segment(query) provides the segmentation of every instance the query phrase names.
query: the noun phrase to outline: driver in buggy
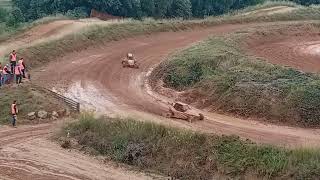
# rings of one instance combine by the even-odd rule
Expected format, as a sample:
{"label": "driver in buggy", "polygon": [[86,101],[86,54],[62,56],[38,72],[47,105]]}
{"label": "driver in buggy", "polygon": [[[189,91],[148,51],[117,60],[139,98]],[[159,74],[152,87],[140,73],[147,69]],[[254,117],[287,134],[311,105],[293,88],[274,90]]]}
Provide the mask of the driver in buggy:
{"label": "driver in buggy", "polygon": [[123,67],[127,67],[138,68],[137,62],[133,54],[132,53],[128,53],[126,57],[122,62]]}

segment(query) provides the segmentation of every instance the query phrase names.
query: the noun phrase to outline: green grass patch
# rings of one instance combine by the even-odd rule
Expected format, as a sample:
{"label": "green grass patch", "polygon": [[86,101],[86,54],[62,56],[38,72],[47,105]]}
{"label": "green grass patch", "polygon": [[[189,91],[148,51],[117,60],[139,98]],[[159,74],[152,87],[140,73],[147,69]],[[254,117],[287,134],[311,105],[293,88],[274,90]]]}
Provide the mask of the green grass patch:
{"label": "green grass patch", "polygon": [[82,116],[78,122],[71,123],[64,128],[61,136],[65,137],[68,132],[82,147],[97,155],[103,155],[117,162],[123,163],[134,166],[141,170],[181,179],[211,179],[216,176],[221,175],[232,178],[242,178],[251,177],[270,179],[278,178],[291,179],[313,179],[320,176],[320,153],[316,150],[289,150],[267,146],[260,146],[248,141],[243,141],[236,137],[222,136],[224,137],[207,135],[171,128],[157,124],[128,120],[105,118],[96,119],[87,114]]}
{"label": "green grass patch", "polygon": [[0,88],[0,124],[6,124],[10,123],[11,119],[11,105],[15,99],[17,102],[19,112],[18,117],[18,123],[24,123],[29,122],[25,119],[27,119],[27,114],[31,112],[36,112],[40,110],[44,110],[50,113],[53,111],[60,111],[65,109],[66,107],[64,104],[58,101],[50,95],[33,87],[29,84],[25,84],[19,87],[11,86],[5,86]]}
{"label": "green grass patch", "polygon": [[[153,76],[158,79],[162,77],[167,87],[186,92],[181,96],[181,100],[188,103],[192,103],[201,108],[210,108],[214,111],[220,111],[240,115],[246,117],[257,117],[272,121],[293,125],[298,125],[310,127],[320,125],[320,80],[319,75],[300,72],[290,68],[286,68],[276,65],[270,64],[260,59],[248,56],[240,49],[241,43],[246,40],[247,35],[243,33],[235,33],[225,37],[215,37],[185,50],[174,56],[168,61],[163,63],[153,72]],[[314,28],[319,27],[315,23]]]}

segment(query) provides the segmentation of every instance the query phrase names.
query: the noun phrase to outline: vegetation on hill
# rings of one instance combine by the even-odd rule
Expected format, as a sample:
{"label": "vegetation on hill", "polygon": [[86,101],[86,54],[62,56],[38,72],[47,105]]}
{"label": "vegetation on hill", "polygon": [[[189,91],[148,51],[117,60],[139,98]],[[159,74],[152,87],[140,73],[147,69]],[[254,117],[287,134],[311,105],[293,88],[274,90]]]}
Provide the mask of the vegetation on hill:
{"label": "vegetation on hill", "polygon": [[30,84],[27,83],[20,86],[16,86],[8,85],[0,88],[0,124],[9,124],[11,120],[11,114],[10,107],[13,101],[16,100],[18,105],[19,114],[18,115],[18,124],[25,123],[31,123],[27,120],[27,114],[31,112],[36,112],[42,110],[49,112],[63,110],[67,107],[62,103],[58,101],[50,95],[34,87]]}
{"label": "vegetation on hill", "polygon": [[[305,73],[292,69],[270,64],[260,59],[248,56],[240,49],[241,43],[248,37],[247,33],[237,33],[224,37],[218,37],[212,38],[202,43],[185,50],[175,56],[170,60],[163,63],[154,71],[153,75],[157,78],[163,78],[166,86],[185,92],[180,99],[202,108],[209,108],[213,111],[218,111],[230,113],[248,117],[257,117],[293,125],[312,126],[320,126],[320,99],[318,98],[320,94],[320,79],[318,75]],[[303,25],[290,25],[285,28],[301,28],[303,32]],[[281,32],[281,30],[274,27],[269,30],[273,32]],[[310,24],[310,26],[318,27],[318,24]]]}
{"label": "vegetation on hill", "polygon": [[[316,150],[289,150],[267,146],[257,145],[249,141],[242,141],[238,137],[234,137],[207,135],[171,128],[155,124],[130,120],[126,120],[105,118],[95,119],[92,115],[85,114],[80,119],[80,121],[72,123],[65,127],[61,136],[61,140],[65,138],[69,131],[70,137],[76,140],[82,150],[86,150],[96,155],[102,155],[114,161],[134,166],[143,171],[148,171],[154,173],[158,173],[180,179],[211,179],[214,177],[218,179],[224,178],[257,179],[314,179],[320,177],[320,153]],[[77,144],[72,143],[75,149]]]}

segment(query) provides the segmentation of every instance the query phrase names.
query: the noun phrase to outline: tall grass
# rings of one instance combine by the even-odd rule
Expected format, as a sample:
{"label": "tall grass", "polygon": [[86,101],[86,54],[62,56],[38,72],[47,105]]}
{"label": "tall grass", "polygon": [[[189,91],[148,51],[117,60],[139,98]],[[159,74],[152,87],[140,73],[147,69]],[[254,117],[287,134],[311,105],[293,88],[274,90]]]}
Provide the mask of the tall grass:
{"label": "tall grass", "polygon": [[72,123],[65,127],[62,135],[65,136],[68,131],[71,137],[77,140],[80,145],[91,149],[90,153],[93,153],[106,156],[117,162],[128,164],[136,167],[144,171],[155,172],[163,175],[181,179],[211,179],[218,174],[233,178],[243,178],[250,177],[270,179],[279,178],[287,179],[290,178],[311,179],[319,177],[320,173],[320,151],[303,149],[299,150],[289,150],[267,146],[260,146],[248,141],[242,141],[238,137],[216,136],[207,135],[171,128],[157,124],[128,120],[104,118],[96,119],[89,115],[81,117],[79,121]]}

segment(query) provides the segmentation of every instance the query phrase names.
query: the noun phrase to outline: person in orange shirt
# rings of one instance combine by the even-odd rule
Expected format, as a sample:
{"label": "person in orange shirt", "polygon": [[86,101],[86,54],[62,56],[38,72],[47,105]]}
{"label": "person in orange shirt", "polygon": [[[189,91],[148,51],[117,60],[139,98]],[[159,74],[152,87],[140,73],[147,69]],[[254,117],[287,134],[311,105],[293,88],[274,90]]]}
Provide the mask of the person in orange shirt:
{"label": "person in orange shirt", "polygon": [[16,125],[18,110],[16,100],[14,100],[11,106],[12,121],[12,126],[15,127],[16,127]]}
{"label": "person in orange shirt", "polygon": [[20,65],[18,65],[20,64],[16,65],[14,69],[14,73],[17,85],[18,83],[19,85],[22,81],[22,74]]}
{"label": "person in orange shirt", "polygon": [[23,74],[21,74],[23,78],[26,78],[25,73],[25,65],[23,57],[22,59],[21,57],[19,61],[18,62],[19,67],[20,65],[21,73]]}

